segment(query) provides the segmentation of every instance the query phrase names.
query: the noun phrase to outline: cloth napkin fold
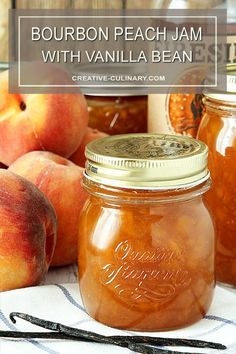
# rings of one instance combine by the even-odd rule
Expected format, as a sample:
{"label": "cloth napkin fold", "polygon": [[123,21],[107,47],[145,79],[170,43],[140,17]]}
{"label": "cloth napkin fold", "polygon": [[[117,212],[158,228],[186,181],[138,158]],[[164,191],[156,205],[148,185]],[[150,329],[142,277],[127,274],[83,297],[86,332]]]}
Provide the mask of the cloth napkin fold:
{"label": "cloth napkin fold", "polygon": [[[86,314],[80,297],[78,284],[54,284],[27,288],[0,293],[0,330],[7,330],[34,331],[45,331],[20,319],[14,325],[9,319],[9,314],[13,311],[28,313],[34,316],[65,324],[71,326],[100,333],[106,335],[117,335],[122,334],[127,335],[128,331],[123,331],[110,328],[95,321]],[[181,348],[175,348],[175,350],[193,353],[215,353],[236,354],[236,293],[220,287],[216,287],[213,303],[206,317],[194,325],[178,330],[166,332],[150,333],[144,335],[168,337],[200,339],[210,341],[219,342],[227,346],[227,350],[203,349]],[[45,339],[41,340],[31,339],[26,340],[16,339],[6,339],[0,338],[0,354],[41,354],[45,353],[54,354],[129,354],[132,352],[127,349],[109,345],[92,343]],[[140,332],[132,332],[132,334],[140,334]]]}

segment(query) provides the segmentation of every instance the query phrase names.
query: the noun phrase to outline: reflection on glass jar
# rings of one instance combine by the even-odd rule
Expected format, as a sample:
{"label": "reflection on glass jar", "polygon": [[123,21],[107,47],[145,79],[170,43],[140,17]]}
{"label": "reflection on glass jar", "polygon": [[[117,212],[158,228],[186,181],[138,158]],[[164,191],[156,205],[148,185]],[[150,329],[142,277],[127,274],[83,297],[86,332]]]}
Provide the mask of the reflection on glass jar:
{"label": "reflection on glass jar", "polygon": [[147,96],[98,96],[86,95],[89,113],[89,126],[97,129],[110,135],[128,133],[136,133],[143,132],[143,133],[147,131]]}
{"label": "reflection on glass jar", "polygon": [[198,137],[208,145],[209,149],[209,166],[213,183],[212,188],[206,195],[207,201],[214,215],[216,221],[217,239],[216,272],[216,279],[221,282],[231,285],[236,286],[236,182],[236,93],[236,76],[236,66],[229,66],[228,85],[229,92],[221,93],[205,93],[204,103],[206,111],[200,126]]}
{"label": "reflection on glass jar", "polygon": [[202,318],[207,311],[212,299],[214,284],[214,229],[210,215],[202,199],[203,194],[209,189],[210,185],[207,163],[207,146],[187,137],[165,136],[146,134],[129,135],[104,138],[89,144],[86,152],[88,163],[83,183],[89,197],[82,213],[79,236],[79,254],[78,258],[80,289],[85,308],[92,317],[101,322],[113,327],[136,330],[149,331],[172,329],[188,325]]}

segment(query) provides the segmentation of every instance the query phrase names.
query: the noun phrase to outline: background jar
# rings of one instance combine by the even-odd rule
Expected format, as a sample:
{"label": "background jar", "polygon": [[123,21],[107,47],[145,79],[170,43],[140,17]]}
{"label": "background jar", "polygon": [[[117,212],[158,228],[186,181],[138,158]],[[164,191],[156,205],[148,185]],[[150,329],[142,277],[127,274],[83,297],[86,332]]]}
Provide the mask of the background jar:
{"label": "background jar", "polygon": [[110,135],[130,133],[145,133],[147,130],[147,96],[143,95],[131,95],[113,94],[112,96],[104,95],[86,95],[85,97],[87,102],[89,114],[89,126],[92,128],[97,129]]}
{"label": "background jar", "polygon": [[216,224],[216,237],[217,241],[216,254],[216,278],[218,281],[229,285],[236,286],[236,182],[236,92],[236,66],[231,64],[228,68],[228,74],[227,78],[228,84],[228,92],[205,92],[204,104],[205,106],[205,113],[199,129],[198,138],[206,143],[209,148],[209,167],[212,179],[212,188],[206,195],[207,202],[215,218]]}
{"label": "background jar", "polygon": [[82,212],[79,235],[79,275],[80,289],[85,308],[90,315],[97,320],[112,327],[135,330],[150,331],[173,329],[188,325],[202,318],[207,311],[212,299],[214,284],[214,229],[210,215],[202,199],[203,194],[208,190],[210,185],[207,167],[207,147],[203,144],[186,137],[162,136],[147,134],[137,134],[104,138],[89,144],[86,153],[88,161],[83,183],[90,196]]}
{"label": "background jar", "polygon": [[[84,87],[84,82],[82,82],[83,87],[82,90],[87,102],[89,114],[89,127],[111,135],[131,133],[143,133],[147,132],[147,95],[142,86],[138,86],[137,82],[127,81],[126,77],[133,77],[139,75],[144,75],[145,71],[142,65],[135,66],[130,64],[112,64],[106,65],[92,64],[88,66],[84,65],[78,65],[78,71],[81,76],[91,77],[90,85]],[[107,76],[107,86],[101,85],[101,81],[96,81],[99,76]],[[109,77],[116,78],[117,82],[115,86],[113,81],[109,81]],[[128,84],[134,86],[127,87]]]}

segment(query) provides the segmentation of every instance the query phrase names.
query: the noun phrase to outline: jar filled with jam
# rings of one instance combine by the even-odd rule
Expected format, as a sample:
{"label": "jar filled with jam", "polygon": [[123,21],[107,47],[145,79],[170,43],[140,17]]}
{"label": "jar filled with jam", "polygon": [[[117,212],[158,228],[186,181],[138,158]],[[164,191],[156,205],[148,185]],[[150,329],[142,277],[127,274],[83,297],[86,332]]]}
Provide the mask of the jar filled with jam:
{"label": "jar filled with jam", "polygon": [[[100,131],[110,135],[133,133],[143,133],[147,132],[147,95],[143,87],[130,79],[139,75],[144,75],[146,72],[145,68],[141,65],[134,66],[130,64],[114,64],[110,63],[109,65],[97,64],[92,64],[88,66],[84,65],[78,66],[78,71],[83,75],[93,78],[89,85],[84,85],[82,90],[87,102],[89,114],[89,126]],[[107,77],[107,84],[102,84],[98,78]],[[112,81],[110,81],[112,77],[117,79],[116,84]]]}
{"label": "jar filled with jam", "polygon": [[214,274],[214,227],[208,210],[203,201],[203,195],[210,187],[209,173],[207,167],[207,158],[208,150],[206,145],[189,137],[152,134],[128,134],[107,137],[91,142],[86,149],[87,163],[83,181],[84,188],[88,191],[89,196],[82,212],[79,235],[79,252],[78,257],[80,290],[85,309],[95,319],[109,326],[124,329],[146,331],[168,330],[188,325],[202,318],[207,311],[211,302],[215,283]]}
{"label": "jar filled with jam", "polygon": [[[195,138],[197,135],[198,128],[202,117],[203,111],[202,94],[192,93],[178,93],[172,88],[165,94],[155,94],[153,93],[148,95],[148,132],[152,133],[173,134],[179,134],[191,136]],[[199,79],[204,80],[206,73],[203,67],[196,67],[182,72],[179,78],[174,82],[178,85],[183,85],[187,83],[196,87],[199,83]]]}
{"label": "jar filled with jam", "polygon": [[206,195],[207,202],[215,217],[216,225],[216,237],[217,241],[216,254],[216,278],[219,282],[234,286],[236,286],[236,65],[229,65],[227,71],[227,92],[205,92],[204,104],[205,106],[205,113],[197,136],[209,146],[209,167],[212,179],[212,188]]}
{"label": "jar filled with jam", "polygon": [[113,96],[101,95],[98,96],[94,95],[86,95],[89,114],[89,126],[110,135],[130,133],[143,133],[147,132],[147,96],[143,95],[120,95],[114,95]]}

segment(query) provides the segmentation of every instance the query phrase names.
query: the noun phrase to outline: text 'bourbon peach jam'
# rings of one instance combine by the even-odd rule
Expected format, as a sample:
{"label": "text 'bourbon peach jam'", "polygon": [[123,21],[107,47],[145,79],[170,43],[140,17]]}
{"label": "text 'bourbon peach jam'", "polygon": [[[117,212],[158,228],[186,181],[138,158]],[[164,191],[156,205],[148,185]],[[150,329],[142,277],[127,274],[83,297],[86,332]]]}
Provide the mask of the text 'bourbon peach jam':
{"label": "text 'bourbon peach jam'", "polygon": [[227,92],[205,92],[204,104],[205,106],[205,113],[199,129],[198,138],[208,144],[209,150],[209,168],[211,172],[212,180],[212,188],[206,195],[206,199],[210,208],[214,214],[216,225],[216,238],[217,242],[216,253],[216,279],[220,282],[236,287],[236,64],[227,66]]}
{"label": "text 'bourbon peach jam'", "polygon": [[79,278],[81,295],[87,312],[95,319],[109,326],[126,329],[152,331],[172,329],[188,325],[202,318],[206,313],[211,302],[215,282],[214,277],[214,229],[211,218],[202,198],[203,194],[209,189],[210,184],[207,166],[207,145],[188,137],[152,134],[131,134],[106,137],[88,144],[86,149],[87,163],[83,183],[90,196],[82,211],[79,236]]}

